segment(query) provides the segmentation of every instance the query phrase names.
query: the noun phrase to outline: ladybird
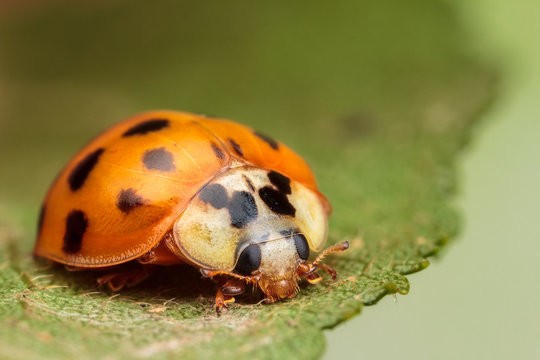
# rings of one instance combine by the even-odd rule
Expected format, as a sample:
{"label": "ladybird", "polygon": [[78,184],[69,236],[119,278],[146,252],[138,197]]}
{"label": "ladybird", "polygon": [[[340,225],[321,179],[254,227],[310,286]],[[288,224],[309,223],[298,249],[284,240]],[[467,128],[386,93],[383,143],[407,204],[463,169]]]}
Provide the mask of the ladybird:
{"label": "ladybird", "polygon": [[[282,143],[240,124],[228,120],[172,111],[153,111],[134,116],[108,129],[83,148],[63,169],[51,187],[42,206],[34,254],[65,265],[71,270],[106,269],[112,271],[97,279],[100,285],[106,284],[114,290],[133,285],[145,279],[154,265],[188,264],[199,269],[204,276],[217,280],[218,287],[215,304],[218,311],[244,292],[245,284],[251,284],[260,289],[269,303],[295,296],[300,278],[315,284],[321,280],[318,269],[326,271],[335,279],[337,271],[320,262],[326,254],[349,248],[346,241],[326,249],[309,262],[310,253],[320,252],[327,238],[328,218],[331,208],[329,202],[319,190],[313,173],[302,158]],[[135,270],[120,272],[115,266],[132,261],[141,264]]]}

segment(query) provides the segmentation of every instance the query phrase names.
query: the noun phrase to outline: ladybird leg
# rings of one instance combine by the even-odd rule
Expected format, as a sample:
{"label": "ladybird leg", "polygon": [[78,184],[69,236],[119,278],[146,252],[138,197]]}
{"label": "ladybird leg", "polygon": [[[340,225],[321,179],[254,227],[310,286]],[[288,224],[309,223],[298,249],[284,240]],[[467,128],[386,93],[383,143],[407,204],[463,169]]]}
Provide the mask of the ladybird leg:
{"label": "ladybird leg", "polygon": [[142,266],[135,269],[129,271],[121,272],[117,272],[104,275],[97,278],[98,288],[106,285],[113,291],[118,291],[125,287],[129,288],[137,285],[143,281],[148,278],[154,268],[151,266]]}
{"label": "ladybird leg", "polygon": [[322,279],[322,278],[317,272],[313,272],[305,276],[306,280],[311,284],[315,284],[319,283]]}
{"label": "ladybird leg", "polygon": [[225,304],[230,303],[234,303],[235,300],[234,297],[224,295],[221,289],[222,288],[218,288],[215,300],[216,313],[219,315],[220,314],[222,309],[224,308],[228,310],[229,309],[227,305]]}
{"label": "ladybird leg", "polygon": [[323,278],[317,273],[317,269],[322,266],[317,265],[313,265],[313,263],[306,262],[304,263],[299,264],[297,272],[300,277],[304,277],[308,282],[312,284],[316,284],[320,282]]}
{"label": "ladybird leg", "polygon": [[[317,267],[322,269],[327,272],[331,276],[334,281],[337,279],[337,271],[329,266],[323,263],[319,263],[318,265],[317,263]],[[309,279],[308,280],[309,282]]]}
{"label": "ladybird leg", "polygon": [[219,313],[223,307],[224,308],[229,309],[226,305],[228,303],[235,303],[235,298],[233,297],[243,293],[245,288],[245,284],[239,279],[235,278],[227,280],[224,278],[220,278],[218,282],[218,289],[215,302],[216,306],[216,311]]}
{"label": "ladybird leg", "polygon": [[266,304],[272,304],[276,302],[276,299],[275,299],[271,297],[267,297],[263,299],[262,302]]}
{"label": "ladybird leg", "polygon": [[244,292],[245,288],[245,283],[240,280],[241,279],[234,278],[229,280],[221,286],[221,290],[224,295],[227,296],[235,296],[240,295]]}

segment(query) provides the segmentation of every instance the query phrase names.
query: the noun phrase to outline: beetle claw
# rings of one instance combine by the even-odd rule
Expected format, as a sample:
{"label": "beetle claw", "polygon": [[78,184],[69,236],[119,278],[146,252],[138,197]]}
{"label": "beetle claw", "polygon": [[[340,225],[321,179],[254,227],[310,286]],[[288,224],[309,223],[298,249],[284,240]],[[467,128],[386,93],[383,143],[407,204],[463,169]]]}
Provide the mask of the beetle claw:
{"label": "beetle claw", "polygon": [[229,303],[233,303],[235,302],[235,298],[231,296],[224,295],[221,289],[219,287],[216,295],[215,302],[216,312],[218,316],[221,314],[221,310],[224,308],[229,311],[229,307],[226,305]]}
{"label": "beetle claw", "polygon": [[217,316],[220,316],[221,314],[222,309],[224,309],[229,310],[228,306],[224,303],[216,303],[216,312]]}

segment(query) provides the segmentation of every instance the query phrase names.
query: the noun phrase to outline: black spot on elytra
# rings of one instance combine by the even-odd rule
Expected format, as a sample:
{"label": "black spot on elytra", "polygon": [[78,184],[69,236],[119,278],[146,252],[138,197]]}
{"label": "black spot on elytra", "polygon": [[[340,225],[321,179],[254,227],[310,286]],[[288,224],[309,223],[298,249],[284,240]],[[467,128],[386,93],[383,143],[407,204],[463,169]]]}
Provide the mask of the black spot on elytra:
{"label": "black spot on elytra", "polygon": [[123,137],[128,137],[136,135],[144,135],[150,132],[154,132],[159,131],[170,126],[169,120],[165,119],[153,119],[144,121],[132,127],[122,134]]}
{"label": "black spot on elytra", "polygon": [[119,193],[116,205],[121,211],[127,214],[137,207],[146,204],[143,198],[137,194],[135,190],[131,188],[127,188],[129,189],[124,189]]}
{"label": "black spot on elytra", "polygon": [[87,228],[88,222],[86,215],[83,211],[79,210],[74,210],[69,213],[66,219],[66,227],[64,236],[63,241],[63,246],[62,250],[66,253],[71,254],[76,253],[81,250],[82,244],[82,240]]}
{"label": "black spot on elytra", "polygon": [[228,196],[225,188],[220,184],[211,184],[204,187],[201,191],[199,195],[200,200],[206,203],[210,203],[214,208],[218,209],[222,209],[227,205],[228,201]]}
{"label": "black spot on elytra", "polygon": [[243,150],[241,149],[240,145],[233,140],[234,139],[229,138],[228,141],[237,155],[242,156],[244,156]]}
{"label": "black spot on elytra", "polygon": [[295,216],[296,210],[292,204],[289,201],[286,194],[269,186],[265,186],[259,190],[259,195],[266,205],[274,212],[281,215],[286,215]]}
{"label": "black spot on elytra", "polygon": [[297,251],[298,254],[301,259],[306,260],[309,256],[309,248],[306,237],[302,234],[301,233],[297,233],[293,235],[293,237]]}
{"label": "black spot on elytra", "polygon": [[290,179],[286,176],[278,172],[274,171],[270,171],[267,175],[271,183],[275,186],[281,191],[287,194],[291,194]]}
{"label": "black spot on elytra", "polygon": [[255,201],[253,197],[249,192],[241,191],[236,191],[233,195],[227,206],[230,215],[231,221],[231,226],[238,228],[242,228],[246,225],[251,221],[257,218],[258,214],[258,210]]}
{"label": "black spot on elytra", "polygon": [[279,143],[277,141],[266,135],[256,131],[254,131],[253,134],[268,144],[272,149],[277,150],[278,150],[279,147]]}
{"label": "black spot on elytra", "polygon": [[250,180],[246,175],[242,175],[247,185],[252,192],[255,192],[255,188],[251,181]]}
{"label": "black spot on elytra", "polygon": [[37,235],[40,236],[42,230],[45,214],[46,209],[45,205],[42,205],[39,216],[38,221],[38,228]]}
{"label": "black spot on elytra", "polygon": [[251,273],[259,268],[261,261],[261,251],[260,247],[256,244],[251,244],[243,250],[238,259],[235,269],[235,271],[243,275],[251,275]]}
{"label": "black spot on elytra", "polygon": [[258,215],[258,210],[254,198],[250,193],[243,191],[234,192],[230,200],[225,187],[220,184],[211,184],[204,187],[201,191],[199,195],[200,200],[211,205],[217,209],[227,208],[230,216],[232,227],[241,228],[247,225],[251,221],[255,219]]}
{"label": "black spot on elytra", "polygon": [[90,173],[97,163],[104,150],[103,148],[100,148],[89,154],[83,159],[79,162],[71,172],[68,178],[68,182],[72,191],[76,191],[81,188],[88,177]]}
{"label": "black spot on elytra", "polygon": [[221,159],[222,161],[225,157],[225,155],[224,153],[216,144],[212,143],[211,142],[211,146],[217,158]]}
{"label": "black spot on elytra", "polygon": [[146,168],[152,170],[156,170],[168,172],[175,170],[175,166],[174,162],[173,155],[163,147],[147,151],[143,154],[143,158],[142,160]]}

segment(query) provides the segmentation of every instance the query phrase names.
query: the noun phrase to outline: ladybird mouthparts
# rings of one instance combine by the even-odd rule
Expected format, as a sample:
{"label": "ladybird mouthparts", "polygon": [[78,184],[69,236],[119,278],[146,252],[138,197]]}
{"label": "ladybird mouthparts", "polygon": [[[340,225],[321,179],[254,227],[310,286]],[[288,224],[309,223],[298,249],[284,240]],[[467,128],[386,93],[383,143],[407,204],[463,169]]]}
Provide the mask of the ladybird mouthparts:
{"label": "ladybird mouthparts", "polygon": [[276,280],[272,279],[265,280],[264,277],[258,284],[261,289],[265,294],[269,302],[272,302],[283,299],[288,299],[294,297],[299,289],[297,279],[293,278],[284,278]]}

